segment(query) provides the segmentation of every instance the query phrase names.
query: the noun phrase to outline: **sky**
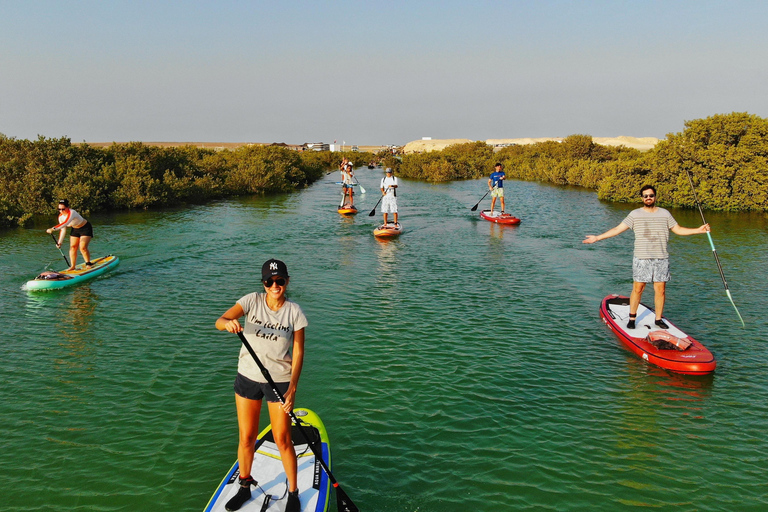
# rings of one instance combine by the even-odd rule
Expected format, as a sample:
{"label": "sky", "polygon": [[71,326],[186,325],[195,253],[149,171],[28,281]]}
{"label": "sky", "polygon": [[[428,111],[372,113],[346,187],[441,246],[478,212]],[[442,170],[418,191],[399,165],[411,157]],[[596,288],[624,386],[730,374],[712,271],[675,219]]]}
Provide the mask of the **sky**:
{"label": "sky", "polygon": [[68,137],[74,142],[318,142],[366,145],[402,144],[425,137],[479,140],[530,137],[563,137],[569,135],[659,137],[682,131],[686,121],[721,113],[744,112],[768,118],[768,2],[691,0],[577,1],[312,1],[86,1],[0,0],[0,134],[19,139]]}

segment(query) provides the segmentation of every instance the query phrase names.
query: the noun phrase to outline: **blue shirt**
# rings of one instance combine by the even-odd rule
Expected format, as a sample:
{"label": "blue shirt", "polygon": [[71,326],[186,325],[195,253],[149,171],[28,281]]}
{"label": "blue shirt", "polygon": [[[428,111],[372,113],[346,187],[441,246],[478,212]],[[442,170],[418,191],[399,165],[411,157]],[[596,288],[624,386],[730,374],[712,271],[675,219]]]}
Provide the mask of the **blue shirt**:
{"label": "blue shirt", "polygon": [[505,175],[504,171],[497,171],[499,172],[494,171],[494,172],[490,174],[490,179],[492,183],[492,187],[503,188],[503,182],[502,178],[505,178]]}

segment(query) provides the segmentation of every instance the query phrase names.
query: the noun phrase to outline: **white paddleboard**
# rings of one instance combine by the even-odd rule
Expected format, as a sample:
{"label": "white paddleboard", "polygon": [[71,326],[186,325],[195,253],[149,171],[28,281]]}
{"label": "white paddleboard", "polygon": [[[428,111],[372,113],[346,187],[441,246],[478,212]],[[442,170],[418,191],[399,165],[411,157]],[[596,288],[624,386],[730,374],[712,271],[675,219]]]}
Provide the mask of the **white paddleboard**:
{"label": "white paddleboard", "polygon": [[[288,485],[279,451],[272,437],[271,424],[260,433],[255,449],[255,455],[251,475],[258,484],[251,486],[252,498],[241,507],[240,511],[251,512],[283,512],[287,502]],[[327,512],[330,495],[330,480],[296,425],[291,432],[298,463],[298,488],[302,512]],[[303,430],[308,434],[329,468],[331,467],[330,447],[327,433],[322,422],[317,414],[307,409],[295,409],[294,412],[301,422]],[[236,462],[222,481],[203,512],[224,512],[226,503],[239,491],[239,466]]]}

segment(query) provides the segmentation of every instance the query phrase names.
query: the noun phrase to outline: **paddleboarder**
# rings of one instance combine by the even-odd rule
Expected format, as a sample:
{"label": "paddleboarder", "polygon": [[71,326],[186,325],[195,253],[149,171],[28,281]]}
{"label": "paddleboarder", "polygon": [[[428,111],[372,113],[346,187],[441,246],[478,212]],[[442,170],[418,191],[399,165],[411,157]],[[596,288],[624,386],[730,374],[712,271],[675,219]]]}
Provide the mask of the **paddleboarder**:
{"label": "paddleboarder", "polygon": [[[251,485],[256,485],[251,473],[262,401],[266,397],[274,438],[280,452],[288,484],[286,512],[300,512],[297,482],[297,460],[291,437],[291,419],[289,415],[293,408],[297,387],[303,364],[305,331],[308,322],[299,305],[287,299],[285,294],[289,280],[288,270],[284,262],[271,258],[262,265],[262,281],[264,293],[254,292],[241,298],[215,322],[216,328],[233,333],[242,332],[275,382],[278,389],[284,396],[285,404],[281,404],[277,396],[245,347],[241,347],[237,375],[234,386],[239,430],[238,460],[240,469],[239,482],[241,487],[238,492],[226,505],[226,509],[232,511],[237,510],[251,498]],[[245,316],[245,326],[238,320]]]}
{"label": "paddleboarder", "polygon": [[629,320],[627,327],[634,330],[639,304],[646,284],[652,282],[654,287],[655,325],[666,330],[668,326],[663,319],[666,283],[670,280],[670,268],[667,247],[669,231],[682,236],[707,233],[710,229],[708,222],[697,228],[686,228],[679,225],[668,210],[656,206],[657,194],[654,186],[644,185],[640,192],[644,207],[632,211],[618,226],[599,235],[587,235],[582,243],[591,244],[618,235],[629,229],[633,229],[635,236],[633,262],[633,287],[630,299]]}
{"label": "paddleboarder", "polygon": [[[353,196],[354,195],[353,188],[353,164],[349,161],[347,157],[344,157],[340,165],[341,176],[343,197],[343,207],[351,207],[354,201]],[[347,202],[347,196],[349,196],[349,200]]]}
{"label": "paddleboarder", "polygon": [[492,199],[490,212],[493,212],[495,207],[496,199],[500,197],[501,209],[501,214],[505,213],[505,204],[503,184],[504,183],[505,175],[502,164],[498,162],[494,165],[494,170],[490,175],[488,182],[488,186]]}
{"label": "paddleboarder", "polygon": [[392,169],[388,167],[385,170],[385,177],[381,179],[380,187],[382,194],[381,206],[383,214],[384,225],[388,225],[388,214],[391,213],[394,215],[394,224],[398,225],[398,215],[396,191],[398,187],[398,181],[396,177],[394,177]]}
{"label": "paddleboarder", "polygon": [[47,234],[52,234],[55,230],[61,230],[58,239],[56,246],[60,248],[66,235],[66,228],[71,226],[70,239],[70,267],[66,270],[75,270],[78,248],[82,254],[85,262],[85,266],[89,268],[93,266],[90,257],[89,245],[93,235],[93,229],[91,223],[85,219],[76,211],[69,207],[69,202],[66,198],[59,201],[57,208],[58,212],[58,224],[46,230]]}

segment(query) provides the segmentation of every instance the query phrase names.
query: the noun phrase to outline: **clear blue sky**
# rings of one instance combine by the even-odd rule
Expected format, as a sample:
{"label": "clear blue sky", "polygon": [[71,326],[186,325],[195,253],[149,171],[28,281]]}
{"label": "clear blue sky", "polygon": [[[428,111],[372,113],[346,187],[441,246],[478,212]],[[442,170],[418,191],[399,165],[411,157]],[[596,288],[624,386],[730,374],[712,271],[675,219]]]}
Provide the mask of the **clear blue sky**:
{"label": "clear blue sky", "polygon": [[73,1],[0,0],[0,133],[16,138],[69,137],[75,142],[144,141],[279,142],[345,141],[349,144],[402,144],[420,137],[473,139],[565,136],[577,133],[599,136],[663,136],[684,129],[684,121],[738,110],[768,118],[768,1],[433,1],[185,1]]}

